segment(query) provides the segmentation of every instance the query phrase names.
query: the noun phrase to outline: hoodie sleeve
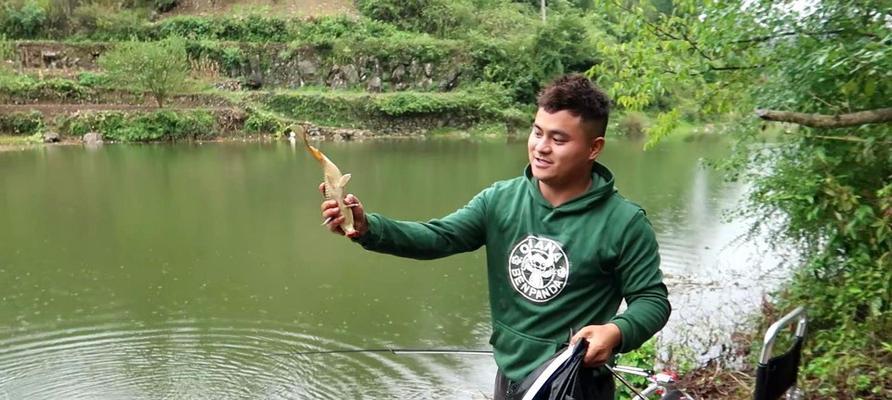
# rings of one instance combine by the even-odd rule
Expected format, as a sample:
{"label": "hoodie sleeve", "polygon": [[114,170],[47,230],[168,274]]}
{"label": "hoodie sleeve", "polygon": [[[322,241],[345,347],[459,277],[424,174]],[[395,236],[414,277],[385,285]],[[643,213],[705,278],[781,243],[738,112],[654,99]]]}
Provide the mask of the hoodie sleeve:
{"label": "hoodie sleeve", "polygon": [[620,353],[629,352],[639,347],[665,325],[671,312],[667,289],[662,280],[662,274],[659,268],[660,258],[654,232],[643,211],[639,210],[632,219],[622,235],[620,251],[620,260],[617,267],[617,273],[620,280],[621,290],[628,307],[623,313],[610,320],[619,327],[622,335],[622,341],[619,349]]}
{"label": "hoodie sleeve", "polygon": [[464,207],[442,218],[423,222],[402,221],[391,219],[375,213],[367,214],[369,230],[355,241],[368,250],[404,257],[419,259],[435,259],[458,253],[476,250],[485,243],[486,233],[486,203],[491,189],[487,189],[478,194]]}

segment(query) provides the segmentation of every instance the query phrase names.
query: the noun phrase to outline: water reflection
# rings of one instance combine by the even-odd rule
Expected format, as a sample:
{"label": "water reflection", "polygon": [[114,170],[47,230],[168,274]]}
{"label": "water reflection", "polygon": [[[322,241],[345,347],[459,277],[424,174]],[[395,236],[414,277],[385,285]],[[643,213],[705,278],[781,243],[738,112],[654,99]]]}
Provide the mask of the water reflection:
{"label": "water reflection", "polygon": [[[312,327],[261,320],[244,321],[232,320],[172,320],[156,325],[116,322],[120,317],[91,318],[95,325],[65,326],[37,326],[17,331],[15,337],[0,342],[0,386],[10,398],[56,398],[79,399],[102,398],[151,399],[164,398],[283,398],[320,399],[359,398],[456,398],[483,397],[476,388],[487,384],[456,379],[455,370],[473,371],[481,365],[451,356],[421,357],[369,353],[320,355],[302,355],[298,352],[333,349],[356,349],[351,343],[364,342],[355,336],[333,337],[329,331],[319,332]],[[369,346],[383,347],[383,343],[365,340]]]}

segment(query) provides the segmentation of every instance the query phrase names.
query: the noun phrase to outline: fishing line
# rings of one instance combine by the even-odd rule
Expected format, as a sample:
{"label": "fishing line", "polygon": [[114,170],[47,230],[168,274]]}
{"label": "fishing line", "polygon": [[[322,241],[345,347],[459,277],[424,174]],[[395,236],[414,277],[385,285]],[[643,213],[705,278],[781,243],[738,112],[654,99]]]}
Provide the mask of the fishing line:
{"label": "fishing line", "polygon": [[637,396],[635,399],[646,399],[640,393],[631,386],[631,384],[618,374],[613,368],[606,364],[604,366],[622,383]]}

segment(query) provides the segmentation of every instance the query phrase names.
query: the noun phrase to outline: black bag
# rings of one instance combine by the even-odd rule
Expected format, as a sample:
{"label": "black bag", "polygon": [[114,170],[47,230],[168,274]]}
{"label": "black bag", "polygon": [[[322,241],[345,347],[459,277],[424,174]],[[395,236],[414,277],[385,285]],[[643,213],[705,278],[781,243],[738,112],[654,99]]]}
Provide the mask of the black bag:
{"label": "black bag", "polygon": [[576,343],[557,353],[541,365],[526,378],[515,386],[509,389],[508,398],[512,400],[585,400],[601,398],[613,398],[613,385],[612,378],[608,378],[606,388],[610,393],[596,393],[602,389],[592,387],[594,383],[593,370],[583,367],[583,362],[589,343],[583,338]]}

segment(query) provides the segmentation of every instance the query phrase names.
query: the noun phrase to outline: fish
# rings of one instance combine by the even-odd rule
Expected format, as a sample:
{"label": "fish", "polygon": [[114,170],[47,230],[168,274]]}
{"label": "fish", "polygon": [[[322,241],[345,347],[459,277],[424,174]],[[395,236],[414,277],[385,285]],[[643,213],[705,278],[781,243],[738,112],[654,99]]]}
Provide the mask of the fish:
{"label": "fish", "polygon": [[[346,234],[350,235],[355,232],[353,216],[351,207],[345,203],[346,193],[345,187],[351,178],[351,174],[342,174],[339,168],[323,153],[315,147],[309,144],[306,129],[299,126],[302,138],[307,149],[311,156],[319,162],[323,170],[324,184],[324,197],[328,200],[335,200],[341,213],[345,218],[339,226]],[[322,225],[328,224],[331,219],[329,218]]]}

